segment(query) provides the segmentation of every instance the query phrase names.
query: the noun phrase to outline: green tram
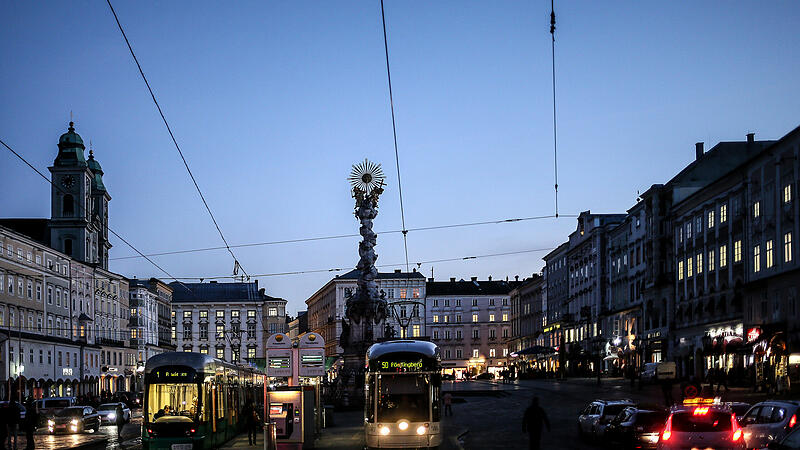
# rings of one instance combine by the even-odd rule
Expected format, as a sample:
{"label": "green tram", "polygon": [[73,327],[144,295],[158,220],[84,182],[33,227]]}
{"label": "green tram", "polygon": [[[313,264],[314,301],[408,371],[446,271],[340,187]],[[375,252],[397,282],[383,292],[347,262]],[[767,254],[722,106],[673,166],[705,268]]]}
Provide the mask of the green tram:
{"label": "green tram", "polygon": [[264,374],[252,368],[227,363],[205,354],[185,352],[168,352],[153,356],[147,361],[144,373],[144,390],[142,440],[143,449],[198,450],[217,448],[242,431],[245,421],[240,419],[243,408],[250,402],[260,412],[263,407],[264,385]]}
{"label": "green tram", "polygon": [[442,444],[441,413],[441,361],[439,348],[431,342],[415,340],[394,340],[374,344],[367,351],[367,370],[365,380],[365,435],[367,448],[437,448]]}

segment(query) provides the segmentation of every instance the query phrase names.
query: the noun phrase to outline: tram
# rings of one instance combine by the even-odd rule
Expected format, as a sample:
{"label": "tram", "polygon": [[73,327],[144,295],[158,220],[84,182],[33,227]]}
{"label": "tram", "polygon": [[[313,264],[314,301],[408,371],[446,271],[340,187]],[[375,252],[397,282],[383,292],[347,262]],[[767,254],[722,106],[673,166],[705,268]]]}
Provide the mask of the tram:
{"label": "tram", "polygon": [[441,361],[439,348],[431,342],[414,340],[393,340],[372,345],[367,352],[367,371],[365,377],[365,426],[366,444],[368,448],[436,448],[442,443],[442,430],[440,425],[441,407],[440,391],[441,387]]}
{"label": "tram", "polygon": [[205,354],[185,352],[168,352],[152,356],[146,363],[144,374],[144,385],[142,443],[144,449],[193,450],[217,448],[240,432],[245,421],[239,417],[245,405],[251,404],[259,411],[263,410],[264,374],[252,368],[228,363]]}

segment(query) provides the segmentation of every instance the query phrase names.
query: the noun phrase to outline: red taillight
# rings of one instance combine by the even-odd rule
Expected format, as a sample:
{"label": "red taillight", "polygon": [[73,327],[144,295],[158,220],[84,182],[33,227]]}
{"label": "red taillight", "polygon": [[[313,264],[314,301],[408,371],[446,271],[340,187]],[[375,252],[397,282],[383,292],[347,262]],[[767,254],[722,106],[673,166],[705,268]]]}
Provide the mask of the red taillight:
{"label": "red taillight", "polygon": [[796,415],[792,415],[788,424],[789,429],[790,428],[793,428],[796,424],[797,423],[797,419]]}
{"label": "red taillight", "polygon": [[732,414],[731,417],[732,428],[733,432],[732,439],[733,442],[737,442],[741,440],[742,438],[742,431],[736,419],[736,418],[735,414]]}
{"label": "red taillight", "polygon": [[668,418],[664,431],[662,433],[661,440],[664,441],[668,441],[670,438],[672,433],[671,429],[672,425],[672,416],[671,414]]}
{"label": "red taillight", "polygon": [[190,433],[194,434],[196,430],[194,429],[190,429]]}
{"label": "red taillight", "polygon": [[693,415],[697,416],[704,415],[702,416],[707,415],[709,411],[709,407],[696,407],[693,411]]}
{"label": "red taillight", "polygon": [[154,433],[153,429],[149,428],[147,428],[147,432],[149,436],[153,436],[154,434]]}

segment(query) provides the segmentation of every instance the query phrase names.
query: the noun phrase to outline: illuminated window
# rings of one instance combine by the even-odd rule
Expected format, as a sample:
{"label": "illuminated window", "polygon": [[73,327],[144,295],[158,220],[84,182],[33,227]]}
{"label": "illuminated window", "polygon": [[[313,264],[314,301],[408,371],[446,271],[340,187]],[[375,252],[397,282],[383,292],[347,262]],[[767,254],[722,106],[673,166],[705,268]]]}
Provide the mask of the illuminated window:
{"label": "illuminated window", "polygon": [[438,323],[439,321],[439,316],[437,315],[433,315],[433,321],[434,323]]}
{"label": "illuminated window", "polygon": [[247,313],[247,318],[250,319],[255,319],[256,317],[256,310],[248,310]]}
{"label": "illuminated window", "polygon": [[703,253],[698,253],[697,255],[696,270],[697,274],[699,274],[703,272]]}
{"label": "illuminated window", "polygon": [[742,242],[741,240],[737,240],[734,244],[734,262],[740,262],[742,259]]}
{"label": "illuminated window", "polygon": [[504,348],[503,351],[503,357],[507,357],[508,355],[508,348]]}
{"label": "illuminated window", "polygon": [[277,307],[271,307],[269,308],[268,309],[268,316],[273,317],[277,317],[278,313]]}
{"label": "illuminated window", "polygon": [[708,228],[713,228],[715,225],[715,210],[714,212],[713,210],[708,212]]}
{"label": "illuminated window", "polygon": [[472,315],[472,322],[478,322],[478,314],[474,313]]}
{"label": "illuminated window", "polygon": [[479,350],[477,349],[473,349],[472,353],[472,357],[474,358],[478,358],[479,356]]}
{"label": "illuminated window", "polygon": [[224,325],[216,325],[216,339],[222,339],[224,336],[224,329],[225,329]]}
{"label": "illuminated window", "polygon": [[691,239],[692,235],[692,224],[691,222],[687,222],[686,225],[686,237],[687,239]]}
{"label": "illuminated window", "polygon": [[491,348],[489,352],[489,356],[491,357],[495,357],[496,355],[496,350],[493,348]]}
{"label": "illuminated window", "polygon": [[773,265],[773,240],[768,240],[766,243],[766,268],[771,268]]}
{"label": "illuminated window", "polygon": [[792,261],[792,234],[793,233],[789,232],[784,235],[784,262],[788,262]]}
{"label": "illuminated window", "polygon": [[508,321],[508,315],[507,313],[503,313],[502,318],[503,322]]}
{"label": "illuminated window", "polygon": [[760,201],[756,201],[753,205],[753,218],[757,218],[760,217]]}
{"label": "illuminated window", "polygon": [[256,348],[254,347],[248,347],[247,354],[247,358],[250,359],[256,358]]}
{"label": "illuminated window", "polygon": [[709,250],[708,255],[708,270],[710,271],[714,271],[715,269],[715,251],[713,250]]}
{"label": "illuminated window", "polygon": [[489,320],[490,322],[494,322],[495,320],[495,316],[494,314],[490,314],[489,316]]}
{"label": "illuminated window", "polygon": [[407,289],[400,289],[400,298],[403,299],[407,298]]}
{"label": "illuminated window", "polygon": [[720,212],[719,223],[723,223],[727,221],[727,205],[721,205],[720,208]]}
{"label": "illuminated window", "polygon": [[216,319],[219,320],[224,320],[225,318],[225,311],[223,310],[217,310],[216,313]]}
{"label": "illuminated window", "polygon": [[686,262],[687,266],[687,278],[693,276],[693,258],[688,258]]}
{"label": "illuminated window", "polygon": [[216,351],[216,357],[219,359],[224,359],[224,348],[217,348]]}
{"label": "illuminated window", "polygon": [[684,265],[683,261],[679,261],[678,263],[677,276],[679,281],[682,280],[683,280],[684,274]]}
{"label": "illuminated window", "polygon": [[444,315],[443,318],[444,323],[448,323],[449,321],[449,315]]}
{"label": "illuminated window", "polygon": [[191,320],[192,318],[192,311],[184,311],[183,313],[183,317],[186,321],[186,319]]}
{"label": "illuminated window", "polygon": [[791,202],[792,198],[791,184],[789,184],[784,187],[783,192],[783,203],[787,203]]}
{"label": "illuminated window", "polygon": [[412,290],[412,294],[413,298],[420,298],[420,288],[413,288]]}
{"label": "illuminated window", "polygon": [[232,310],[231,313],[231,318],[234,319],[239,319],[240,317],[240,311],[236,310]]}
{"label": "illuminated window", "polygon": [[413,325],[412,328],[412,337],[419,337],[420,335],[420,325]]}
{"label": "illuminated window", "polygon": [[755,272],[759,272],[760,270],[760,247],[761,246],[758,245],[754,246],[753,257],[753,271]]}
{"label": "illuminated window", "polygon": [[719,251],[719,265],[722,269],[723,268],[727,266],[727,245],[721,245]]}
{"label": "illuminated window", "polygon": [[206,310],[201,310],[199,313],[200,319],[207,319],[208,317],[208,311]]}

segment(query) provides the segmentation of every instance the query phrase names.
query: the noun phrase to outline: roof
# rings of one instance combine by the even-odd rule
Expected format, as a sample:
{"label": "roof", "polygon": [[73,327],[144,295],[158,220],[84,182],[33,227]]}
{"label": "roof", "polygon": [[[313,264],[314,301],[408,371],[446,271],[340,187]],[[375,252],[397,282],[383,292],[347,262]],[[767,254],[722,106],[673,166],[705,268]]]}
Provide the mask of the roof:
{"label": "roof", "polygon": [[439,353],[438,347],[433,343],[429,341],[409,340],[396,340],[373,344],[367,351],[367,358],[370,360],[378,358],[389,353],[408,352],[418,353],[431,358],[436,358]]}
{"label": "roof", "polygon": [[268,299],[259,292],[257,282],[209,283],[187,283],[173,282],[168,285],[173,288],[172,299],[173,303],[221,302],[262,301]]}
{"label": "roof", "polygon": [[[425,277],[422,273],[414,271],[410,273],[408,272],[379,272],[377,278],[378,279],[395,279],[418,278],[425,279]],[[361,271],[354,269],[347,273],[337,277],[336,279],[357,279],[360,275]]]}
{"label": "roof", "polygon": [[0,220],[0,225],[8,228],[33,240],[49,247],[49,220],[42,218],[5,218]]}
{"label": "roof", "polygon": [[518,281],[507,281],[503,280],[495,281],[481,281],[477,280],[473,281],[458,280],[460,281],[438,281],[427,282],[426,287],[426,296],[445,295],[507,295],[513,289],[524,282]]}
{"label": "roof", "polygon": [[73,122],[69,122],[68,132],[61,135],[58,144],[59,152],[54,162],[54,166],[63,167],[88,167],[83,154],[85,147],[81,137],[75,131]]}

